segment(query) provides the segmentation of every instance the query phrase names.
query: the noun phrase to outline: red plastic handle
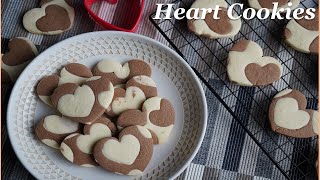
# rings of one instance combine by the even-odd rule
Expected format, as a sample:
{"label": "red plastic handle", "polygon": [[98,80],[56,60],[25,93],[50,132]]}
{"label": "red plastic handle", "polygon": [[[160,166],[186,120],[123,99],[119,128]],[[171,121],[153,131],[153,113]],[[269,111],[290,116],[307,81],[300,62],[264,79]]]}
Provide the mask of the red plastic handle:
{"label": "red plastic handle", "polygon": [[[143,13],[144,5],[144,1],[146,0],[139,0],[140,2],[140,7],[132,6],[138,8],[139,8],[137,18],[133,20],[131,19],[127,20],[133,21],[137,21],[129,28],[125,28],[114,25],[102,19],[95,13],[91,10],[91,6],[96,2],[100,0],[84,0],[84,5],[92,19],[97,23],[102,26],[109,30],[115,30],[129,32],[135,32],[137,29],[141,20]],[[119,1],[117,0],[105,0],[109,3],[111,4],[115,4]],[[129,0],[126,2],[131,3],[129,2],[134,2],[134,0]]]}

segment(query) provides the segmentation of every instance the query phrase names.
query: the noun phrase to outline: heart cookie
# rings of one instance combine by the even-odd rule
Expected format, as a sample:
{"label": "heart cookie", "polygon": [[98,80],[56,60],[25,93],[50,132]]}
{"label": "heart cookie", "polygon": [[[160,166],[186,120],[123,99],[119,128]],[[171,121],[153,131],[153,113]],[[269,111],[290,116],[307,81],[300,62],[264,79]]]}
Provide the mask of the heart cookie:
{"label": "heart cookie", "polygon": [[106,60],[99,62],[96,66],[93,71],[94,76],[105,76],[109,78],[111,82],[115,85],[121,84],[125,84],[128,80],[135,76],[140,75],[151,76],[152,71],[150,65],[145,62],[141,60],[131,60],[126,63],[123,65],[116,61]]}
{"label": "heart cookie", "polygon": [[[249,6],[253,8],[258,10],[259,9],[266,8],[270,10],[272,10],[274,6],[273,3],[278,3],[278,7],[277,10],[279,10],[281,8],[288,8],[292,10],[297,8],[299,6],[300,2],[300,0],[248,0],[248,2]],[[293,4],[290,7],[288,4],[289,2]]]}
{"label": "heart cookie", "polygon": [[119,140],[113,137],[103,139],[97,142],[94,147],[93,154],[96,161],[99,165],[105,169],[118,174],[133,175],[137,175],[142,174],[144,170],[148,164],[152,156],[153,152],[153,142],[152,137],[149,131],[145,128],[141,126],[132,126],[125,128],[121,131],[119,136]]}
{"label": "heart cookie", "polygon": [[116,94],[119,97],[114,98],[111,104],[108,108],[106,113],[111,117],[114,117],[119,115],[123,112],[130,109],[141,109],[141,107],[143,103],[146,99],[146,97],[144,93],[140,88],[133,86],[129,87],[125,90],[125,95],[123,94],[124,92],[124,90],[120,88],[116,88],[118,89],[114,91],[117,91]]}
{"label": "heart cookie", "polygon": [[59,149],[60,147],[61,142],[69,135],[74,133],[78,133],[81,131],[81,127],[79,123],[70,120],[64,117],[62,117],[55,115],[50,115],[40,120],[35,127],[35,135],[45,144],[49,146],[54,148]]}
{"label": "heart cookie", "polygon": [[61,114],[70,119],[84,124],[90,124],[93,122],[103,114],[111,103],[114,93],[114,88],[112,84],[107,77],[94,76],[86,81],[82,86],[74,83],[68,83],[61,85],[55,89],[51,97],[51,101],[53,105]]}
{"label": "heart cookie", "polygon": [[21,37],[17,37],[10,40],[8,44],[8,51],[3,55],[2,56],[1,67],[1,71],[2,83],[10,83],[15,82],[18,77],[20,74],[33,58],[35,58],[38,54],[37,48],[35,46],[29,39]]}
{"label": "heart cookie", "polygon": [[[299,51],[306,53],[311,53],[318,54],[319,44],[319,32],[318,19],[319,21],[318,14],[318,9],[317,7],[315,14],[315,18],[310,20],[303,18],[299,20],[293,20],[295,19],[290,20],[286,26],[284,33],[285,40],[290,46]],[[307,15],[304,12],[303,16]]]}
{"label": "heart cookie", "polygon": [[318,134],[318,112],[310,109],[306,109],[307,101],[304,95],[300,92],[296,90],[287,89],[287,90],[282,91],[275,96],[272,101],[269,107],[269,119],[271,126],[272,130],[278,133],[289,136],[299,138],[307,138],[312,137]]}
{"label": "heart cookie", "polygon": [[147,123],[143,126],[146,127],[151,132],[153,136],[154,144],[162,144],[166,142],[174,126],[175,118],[175,112],[173,107],[171,103],[166,99],[159,97],[148,98],[143,104],[143,108],[142,106],[143,112],[147,112]]}
{"label": "heart cookie", "polygon": [[135,109],[131,109],[131,110],[124,111],[118,118],[116,123],[119,130],[120,130],[127,127],[137,125],[143,126],[144,125],[147,123],[147,112],[142,112],[139,110]]}
{"label": "heart cookie", "polygon": [[230,81],[231,81],[243,86],[256,86],[267,85],[272,83],[280,79],[283,71],[282,67],[279,61],[271,57],[267,56],[263,56],[263,52],[260,46],[256,43],[252,41],[246,40],[241,40],[233,46],[229,52],[227,71]]}
{"label": "heart cookie", "polygon": [[107,137],[111,137],[116,131],[116,127],[108,118],[103,115],[103,116],[99,118],[93,123],[89,125],[85,125],[83,130],[83,134],[76,133],[72,134],[65,138],[61,144],[60,149],[64,157],[73,163],[81,166],[88,167],[92,167],[97,166],[92,154],[95,143],[101,139]]}
{"label": "heart cookie", "polygon": [[51,100],[50,97],[55,89],[60,85],[67,83],[75,83],[80,85],[84,83],[87,79],[91,78],[93,75],[90,69],[87,67],[81,64],[75,63],[71,63],[67,65],[60,71],[60,77],[57,75],[53,75],[47,76],[41,79],[38,84],[36,90],[36,92],[40,99],[45,103],[50,106],[52,106]]}
{"label": "heart cookie", "polygon": [[[232,20],[228,17],[227,13],[228,5],[226,1],[222,0],[214,0],[216,1],[208,0],[203,0],[199,1],[195,1],[191,7],[191,9],[196,8],[210,8],[215,9],[218,4],[220,8],[218,15],[219,19],[213,19],[214,11],[210,12],[205,12],[205,19],[191,19],[187,21],[189,30],[197,35],[203,36],[212,39],[232,37],[236,35],[240,30],[241,26],[241,22],[240,18],[236,20]],[[199,11],[199,16],[202,17],[202,13],[204,13],[203,11]],[[194,10],[193,13],[194,15]]]}
{"label": "heart cookie", "polygon": [[144,93],[147,99],[148,98],[157,96],[157,90],[156,83],[149,77],[144,75],[140,75],[132,78],[126,83],[126,88],[133,86],[135,86],[141,89]]}
{"label": "heart cookie", "polygon": [[23,25],[27,31],[37,34],[52,35],[60,34],[70,29],[74,23],[74,19],[75,15],[74,8],[64,0],[53,0],[51,1],[46,1],[40,3],[43,5],[39,8],[32,9],[24,14],[23,19]]}

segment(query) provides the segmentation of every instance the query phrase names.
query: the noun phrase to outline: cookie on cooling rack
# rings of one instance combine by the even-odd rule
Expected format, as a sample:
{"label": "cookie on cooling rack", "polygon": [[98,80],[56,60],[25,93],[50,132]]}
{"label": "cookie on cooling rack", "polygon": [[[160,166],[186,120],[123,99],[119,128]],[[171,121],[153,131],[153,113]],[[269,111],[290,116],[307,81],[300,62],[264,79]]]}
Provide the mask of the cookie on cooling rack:
{"label": "cookie on cooling rack", "polygon": [[269,119],[271,126],[272,130],[278,133],[292,137],[301,138],[307,138],[312,137],[318,134],[318,112],[310,109],[306,109],[307,101],[306,97],[299,91],[290,89],[288,89],[278,93],[273,99],[269,107]]}
{"label": "cookie on cooling rack", "polygon": [[229,80],[243,86],[256,86],[267,85],[272,83],[280,79],[283,70],[281,65],[279,61],[272,57],[267,56],[263,56],[263,52],[260,46],[256,43],[252,41],[246,40],[241,40],[234,45],[229,52],[228,62],[227,67],[227,71]]}
{"label": "cookie on cooling rack", "polygon": [[315,15],[315,19],[308,20],[304,18],[299,20],[293,20],[295,19],[290,20],[286,26],[284,33],[285,40],[290,46],[299,51],[306,53],[311,53],[318,54],[319,48],[319,36],[318,13],[318,9],[316,9]]}
{"label": "cookie on cooling rack", "polygon": [[221,9],[218,14],[219,19],[213,19],[214,11],[210,12],[205,15],[205,19],[192,19],[188,20],[188,26],[189,30],[197,35],[203,36],[212,39],[232,37],[236,35],[240,30],[241,26],[241,22],[240,18],[236,20],[232,20],[228,17],[227,12],[228,6],[225,0],[218,0],[214,1],[210,0],[196,0],[191,7],[192,8],[211,8],[215,9],[216,5],[219,5]]}

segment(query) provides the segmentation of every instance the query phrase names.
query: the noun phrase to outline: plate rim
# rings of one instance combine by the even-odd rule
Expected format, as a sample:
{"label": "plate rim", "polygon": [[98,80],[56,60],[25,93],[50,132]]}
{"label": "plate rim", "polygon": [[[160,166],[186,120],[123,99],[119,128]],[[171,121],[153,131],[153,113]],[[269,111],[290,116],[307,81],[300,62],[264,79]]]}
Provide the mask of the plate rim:
{"label": "plate rim", "polygon": [[33,170],[27,163],[24,159],[22,154],[18,152],[17,143],[13,143],[13,135],[11,130],[12,128],[9,122],[9,111],[12,107],[14,102],[13,101],[13,95],[16,90],[17,92],[18,85],[23,77],[27,72],[26,70],[42,58],[46,53],[51,51],[60,46],[64,43],[87,36],[89,37],[93,35],[102,35],[107,34],[110,36],[127,36],[135,38],[142,39],[146,41],[154,44],[162,48],[170,54],[174,56],[174,58],[179,60],[186,68],[188,70],[188,74],[192,76],[195,82],[195,87],[199,90],[200,94],[200,98],[203,108],[201,114],[203,114],[203,121],[202,126],[201,133],[197,142],[194,150],[191,154],[186,160],[184,164],[169,177],[169,179],[174,179],[182,173],[190,164],[198,152],[201,146],[206,132],[208,115],[207,103],[205,93],[199,79],[188,63],[176,52],[164,44],[156,40],[146,36],[138,34],[128,32],[114,31],[94,31],[96,32],[91,32],[79,34],[68,38],[56,43],[48,48],[42,52],[30,62],[20,75],[16,81],[10,95],[7,108],[6,117],[6,126],[10,143],[14,152],[18,159],[30,174],[32,174],[35,178],[39,178],[39,174],[33,171]]}

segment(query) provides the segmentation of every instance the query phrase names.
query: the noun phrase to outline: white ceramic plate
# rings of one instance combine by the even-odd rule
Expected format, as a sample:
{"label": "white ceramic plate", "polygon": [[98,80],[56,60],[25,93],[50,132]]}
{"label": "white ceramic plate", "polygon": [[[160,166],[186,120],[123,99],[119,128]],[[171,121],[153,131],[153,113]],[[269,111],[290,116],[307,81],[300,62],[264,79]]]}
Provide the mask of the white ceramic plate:
{"label": "white ceramic plate", "polygon": [[207,113],[207,107],[204,93],[198,79],[186,62],[176,53],[164,45],[149,38],[137,34],[118,32],[96,32],[84,34],[70,38],[53,46],[34,59],[21,75],[14,87],[10,98],[7,115],[7,120],[9,136],[14,150],[18,157],[26,168],[38,179],[124,179],[141,178],[113,174],[101,168],[87,168],[76,166],[69,162],[61,155],[59,151],[46,146],[37,139],[34,134],[34,126],[42,117],[52,114],[56,114],[55,110],[43,104],[35,94],[35,87],[38,81],[43,77],[57,72],[65,65],[72,62],[82,63],[92,68],[99,60],[107,59],[111,59],[123,62],[135,58],[142,59],[149,63],[152,67],[153,72],[152,77],[158,85],[159,95],[168,99],[172,102],[176,112],[176,120],[174,128],[167,143],[154,146],[154,151],[153,156],[142,178],[153,178],[161,177],[166,179],[178,176],[187,166],[191,161],[200,147],[206,129]]}

